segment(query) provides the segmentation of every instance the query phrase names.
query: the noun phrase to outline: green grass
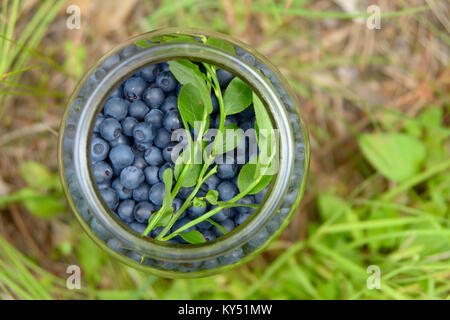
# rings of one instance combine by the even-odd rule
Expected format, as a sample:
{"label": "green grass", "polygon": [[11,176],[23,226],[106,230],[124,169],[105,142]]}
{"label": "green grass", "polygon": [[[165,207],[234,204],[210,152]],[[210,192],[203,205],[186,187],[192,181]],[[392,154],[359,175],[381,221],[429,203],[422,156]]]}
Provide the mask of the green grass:
{"label": "green grass", "polygon": [[[285,1],[255,0],[249,14],[244,1],[235,1],[231,11],[220,1],[170,0],[155,8],[143,6],[150,14],[135,23],[133,34],[165,26],[195,26],[229,33],[250,42],[269,57],[283,72],[300,98],[302,111],[313,105],[305,115],[312,134],[312,167],[303,209],[298,215],[308,215],[305,237],[298,238],[298,230],[287,230],[287,236],[273,243],[265,253],[239,269],[204,279],[172,280],[159,278],[122,265],[108,256],[83,234],[71,215],[49,210],[49,215],[39,216],[43,208],[58,209],[62,199],[54,171],[34,165],[35,177],[48,177],[37,184],[22,172],[24,181],[8,195],[0,198],[0,214],[7,217],[10,203],[20,204],[30,214],[50,222],[54,228],[64,230],[65,238],[51,246],[45,261],[57,270],[70,264],[79,264],[83,272],[82,291],[65,290],[65,273],[60,271],[52,273],[39,266],[39,259],[32,252],[22,253],[0,234],[0,298],[45,299],[70,299],[82,297],[92,299],[450,299],[450,215],[448,203],[450,194],[449,130],[448,126],[449,102],[441,76],[448,67],[441,64],[435,75],[431,76],[410,61],[399,58],[394,49],[367,55],[356,50],[348,53],[325,45],[320,35],[333,32],[354,18],[366,17],[366,13],[352,14],[341,11],[331,0],[326,11],[318,9],[314,1],[294,1],[287,9]],[[75,63],[60,61],[39,45],[58,11],[67,2],[54,0],[37,6],[34,14],[18,27],[23,8],[18,1],[4,1],[0,10],[6,19],[0,19],[0,99],[3,111],[21,108],[16,96],[40,103],[40,98],[60,98],[69,93],[38,80],[50,76],[77,77],[88,63],[97,42],[95,30],[78,49],[71,37],[52,49],[72,57]],[[361,97],[359,89],[338,80],[335,70],[339,68],[354,68],[358,70],[361,84],[366,88],[375,83],[381,87],[386,81],[398,91],[408,87],[384,74],[387,67],[398,70],[419,84],[425,80],[433,94],[413,116],[409,113],[414,106],[398,107],[389,99],[383,104]],[[382,23],[410,41],[411,55],[418,57],[429,56],[428,47],[404,31],[415,32],[418,27],[427,31],[428,40],[441,45],[448,45],[448,35],[426,6],[409,7],[392,5],[389,10],[382,10]],[[426,150],[422,156],[408,156],[389,149],[389,140],[399,136],[407,136],[405,148],[414,145]],[[381,272],[381,290],[369,290],[366,284],[369,275],[367,267],[377,265]],[[388,47],[393,43],[383,29],[377,31],[377,45]],[[384,139],[365,149],[363,136],[378,142],[381,133]],[[347,115],[349,109],[362,113],[354,120]],[[338,22],[335,28],[323,29],[323,22]],[[400,178],[395,174],[406,166],[411,169]],[[338,142],[336,127],[344,131],[344,139]],[[334,100],[342,101],[345,110],[334,108]],[[225,15],[233,15],[236,25],[230,26]],[[402,91],[405,95],[420,91],[417,87]],[[318,54],[314,59],[304,52]],[[366,120],[368,124],[361,126],[360,119]],[[323,81],[327,75],[335,81]],[[350,34],[340,42],[349,41]],[[28,160],[19,166],[29,166]],[[0,217],[3,224],[9,219]],[[323,149],[329,151],[319,157]]]}

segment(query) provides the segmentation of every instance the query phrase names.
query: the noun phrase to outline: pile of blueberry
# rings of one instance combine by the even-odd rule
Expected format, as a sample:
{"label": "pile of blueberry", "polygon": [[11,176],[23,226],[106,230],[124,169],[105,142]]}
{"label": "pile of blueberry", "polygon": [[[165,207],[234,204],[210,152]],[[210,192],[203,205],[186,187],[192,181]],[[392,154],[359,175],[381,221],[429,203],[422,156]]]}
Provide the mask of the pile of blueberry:
{"label": "pile of blueberry", "polygon": [[[91,137],[90,152],[93,176],[97,184],[98,190],[104,201],[111,211],[132,230],[140,234],[146,229],[148,220],[162,205],[165,190],[162,175],[166,169],[175,167],[171,155],[173,148],[178,142],[171,141],[172,131],[183,127],[178,110],[178,95],[182,86],[171,73],[167,62],[147,66],[127,79],[113,91],[96,119]],[[228,201],[238,193],[237,178],[242,165],[236,162],[232,164],[219,164],[217,174],[211,176],[198,192],[197,197],[204,197],[209,190],[218,190],[219,200]],[[230,232],[244,222],[255,209],[248,207],[235,207],[223,210],[214,215],[212,219]],[[254,108],[250,107],[239,114],[226,117],[226,124],[236,124],[244,131],[255,126]],[[173,227],[172,232],[215,207],[209,204],[205,208],[191,206],[183,213]],[[207,242],[223,235],[219,229],[207,220],[192,228],[201,232]],[[194,188],[181,188],[173,202],[174,212],[178,210]],[[239,201],[244,204],[259,204],[265,196],[266,189],[255,195],[247,195]],[[223,92],[234,76],[225,70],[219,69],[217,73]],[[217,99],[212,93],[213,112],[211,116],[210,127],[217,127],[219,122],[219,111]],[[148,235],[155,238],[163,228],[159,226]],[[179,236],[168,241],[175,243],[187,243]]]}

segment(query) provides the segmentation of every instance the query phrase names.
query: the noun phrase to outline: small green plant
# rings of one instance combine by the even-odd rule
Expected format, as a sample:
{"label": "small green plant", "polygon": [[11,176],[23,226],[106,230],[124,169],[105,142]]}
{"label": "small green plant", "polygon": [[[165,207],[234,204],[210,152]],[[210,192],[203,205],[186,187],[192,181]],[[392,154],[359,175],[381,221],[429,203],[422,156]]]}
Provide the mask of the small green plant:
{"label": "small green plant", "polygon": [[[165,193],[164,202],[161,208],[150,217],[147,228],[142,235],[146,236],[157,227],[164,227],[155,240],[166,241],[179,235],[186,241],[193,244],[206,242],[201,233],[195,230],[187,230],[204,221],[213,222],[210,218],[223,209],[239,206],[248,206],[256,208],[257,205],[245,205],[237,203],[240,199],[249,194],[254,194],[264,189],[270,182],[274,174],[271,167],[276,153],[272,122],[262,102],[249,86],[242,80],[236,77],[230,83],[223,94],[216,73],[217,67],[207,63],[201,64],[205,72],[201,71],[198,64],[185,60],[169,61],[170,70],[178,81],[183,85],[178,98],[178,107],[185,130],[189,132],[191,126],[197,134],[194,139],[187,133],[187,147],[180,155],[175,164],[174,170],[167,168],[164,173]],[[264,158],[260,155],[243,166],[238,176],[238,183],[239,193],[228,201],[218,201],[218,190],[209,190],[205,197],[199,198],[195,196],[207,179],[217,172],[217,167],[214,163],[217,155],[224,154],[236,148],[243,137],[242,132],[236,125],[225,125],[226,116],[241,113],[253,103],[255,109],[256,121],[255,126],[259,149],[265,154]],[[216,207],[174,231],[169,233],[174,224],[190,205],[205,207],[206,201]],[[214,141],[208,147],[205,136],[210,128],[210,115],[213,109],[211,99],[211,91],[218,99],[220,119]],[[181,187],[195,187],[176,213],[172,207],[172,202],[178,193]],[[230,51],[235,49],[216,38],[203,39],[208,44]],[[225,234],[226,230],[217,223],[212,223]],[[172,189],[172,176],[177,180]]]}

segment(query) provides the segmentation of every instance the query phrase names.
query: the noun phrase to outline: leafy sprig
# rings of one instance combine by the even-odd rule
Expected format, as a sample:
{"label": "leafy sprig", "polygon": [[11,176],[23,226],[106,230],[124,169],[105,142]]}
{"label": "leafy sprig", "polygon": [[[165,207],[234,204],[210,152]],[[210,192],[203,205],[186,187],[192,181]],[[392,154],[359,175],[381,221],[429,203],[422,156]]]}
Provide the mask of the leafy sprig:
{"label": "leafy sprig", "polygon": [[[200,70],[199,65],[187,60],[169,61],[169,66],[176,79],[183,85],[178,98],[178,106],[182,121],[188,137],[187,147],[180,155],[174,166],[175,185],[172,189],[172,170],[167,168],[163,175],[165,187],[164,206],[150,217],[148,226],[143,234],[147,235],[150,231],[159,226],[164,227],[155,240],[166,241],[178,236],[192,244],[202,243],[206,241],[200,232],[189,229],[204,221],[211,223],[225,235],[228,231],[219,224],[210,219],[217,213],[224,209],[241,206],[256,208],[259,205],[247,205],[236,203],[246,195],[257,193],[266,187],[273,177],[273,173],[270,169],[274,162],[276,151],[276,141],[273,131],[272,122],[267,111],[259,98],[247,84],[237,77],[232,80],[223,94],[216,73],[216,66],[203,63],[204,73]],[[234,150],[239,144],[243,136],[243,131],[235,125],[225,126],[226,116],[236,114],[253,105],[255,109],[256,119],[255,128],[260,153],[254,161],[249,162],[242,167],[238,176],[239,193],[229,201],[218,201],[218,190],[211,190],[203,197],[195,197],[198,192],[207,179],[217,172],[217,165],[214,166],[216,156]],[[206,206],[206,201],[216,207],[168,234],[179,217],[191,206]],[[210,125],[209,120],[212,109],[211,92],[216,96],[219,106],[219,125],[213,141],[208,147],[205,142]],[[181,187],[194,187],[192,191],[176,213],[172,210],[172,201],[177,195]],[[209,38],[205,43],[227,51],[235,50],[229,46],[224,47],[220,40]],[[196,136],[193,141],[189,133],[190,127],[195,129]]]}

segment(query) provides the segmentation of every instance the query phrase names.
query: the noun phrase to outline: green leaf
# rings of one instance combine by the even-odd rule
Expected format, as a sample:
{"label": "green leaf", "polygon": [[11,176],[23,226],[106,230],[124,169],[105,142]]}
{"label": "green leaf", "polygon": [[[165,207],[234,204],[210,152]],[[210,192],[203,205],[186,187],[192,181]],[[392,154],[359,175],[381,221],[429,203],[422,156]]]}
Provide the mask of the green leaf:
{"label": "green leaf", "polygon": [[277,137],[274,130],[269,114],[261,101],[255,92],[253,92],[253,103],[255,111],[256,122],[255,123],[255,128],[258,145],[260,150],[258,162],[259,165],[258,170],[262,170],[262,172],[269,172],[275,174],[277,169],[275,165],[278,164],[273,160],[276,160],[277,150]]}
{"label": "green leaf", "polygon": [[214,37],[210,36],[206,42],[207,45],[213,46],[229,52],[233,54],[235,54],[235,50],[233,46],[228,42],[224,40]]}
{"label": "green leaf", "polygon": [[[181,115],[183,119],[187,122],[193,127],[195,127],[195,122],[201,122],[204,126],[204,131],[206,128],[206,121],[207,117],[212,110],[208,110],[207,102],[204,98],[199,89],[192,84],[190,83],[183,86],[179,94],[178,101],[178,107]],[[206,99],[209,100],[209,104],[211,105],[211,100],[209,94]]]}
{"label": "green leaf", "polygon": [[253,99],[253,90],[242,80],[238,77],[235,77],[230,83],[227,88],[224,95],[224,111],[226,115],[230,115],[238,113],[242,111],[248,107],[252,103]]}
{"label": "green leaf", "polygon": [[205,197],[207,201],[213,205],[216,205],[217,203],[219,194],[217,190],[209,190],[206,195]]}
{"label": "green leaf", "polygon": [[191,161],[189,155],[190,149],[188,148],[180,154],[175,163],[174,171],[175,179],[178,180],[185,166],[189,164],[189,168],[187,172],[184,176],[181,187],[191,187],[197,184],[198,180],[202,167],[202,163],[193,163],[196,161]]}
{"label": "green leaf", "polygon": [[201,81],[205,81],[206,77],[200,70],[198,65],[187,60],[173,60],[168,62],[170,70],[179,82],[184,85],[190,83],[196,86],[196,87],[201,86]]}
{"label": "green leaf", "polygon": [[43,194],[33,189],[29,188],[25,188],[18,191],[15,195],[16,199],[17,200],[13,202],[22,202],[29,211],[34,215],[40,218],[51,218],[65,211],[66,207],[61,194]]}
{"label": "green leaf", "polygon": [[156,45],[158,43],[151,43],[144,39],[143,39],[136,41],[135,44],[136,45],[143,48],[149,48]]}
{"label": "green leaf", "polygon": [[374,134],[363,134],[359,139],[359,146],[365,157],[378,172],[388,179],[399,182],[409,178],[418,173],[425,159],[426,153],[425,147],[421,141],[414,137],[406,134],[396,133],[388,134],[380,133]]}
{"label": "green leaf", "polygon": [[165,187],[165,193],[163,201],[163,207],[172,207],[172,199],[171,195],[172,183],[173,178],[172,175],[172,169],[170,168],[168,168],[164,171],[163,176],[163,180]]}
{"label": "green leaf", "polygon": [[253,103],[255,111],[256,122],[258,123],[258,128],[261,129],[272,130],[273,128],[272,122],[268,113],[264,105],[255,92],[253,92]]}
{"label": "green leaf", "polygon": [[39,189],[44,190],[54,189],[60,191],[61,191],[61,188],[58,177],[57,175],[52,173],[47,167],[37,162],[29,161],[22,164],[20,168],[20,172],[22,177],[25,181],[27,185],[34,189],[39,190]]}
{"label": "green leaf", "polygon": [[203,236],[200,232],[196,230],[191,230],[193,231],[182,232],[179,234],[183,239],[189,243],[193,244],[197,244],[204,243],[206,242]]}
{"label": "green leaf", "polygon": [[197,197],[194,197],[193,201],[192,199],[192,203],[195,207],[199,207],[203,208],[206,207],[206,202],[202,200]]}
{"label": "green leaf", "polygon": [[172,168],[167,168],[163,174],[163,180],[165,187],[165,192],[163,202],[161,208],[155,213],[150,216],[147,227],[143,234],[143,235],[147,235],[150,231],[159,226],[166,226],[169,222],[171,217],[173,213],[173,209],[172,205],[173,201],[171,194],[172,184]]}
{"label": "green leaf", "polygon": [[217,140],[216,144],[216,148],[215,150],[216,154],[223,154],[236,148],[239,144],[243,136],[243,130],[236,125],[230,124],[224,128],[224,132],[218,132],[215,138]]}
{"label": "green leaf", "polygon": [[238,178],[238,187],[241,193],[245,191],[256,181],[256,179],[260,178],[260,181],[252,188],[248,194],[255,194],[264,189],[270,182],[273,176],[271,175],[263,175],[260,177],[259,167],[259,163],[255,163],[247,162],[242,168],[239,173]]}

